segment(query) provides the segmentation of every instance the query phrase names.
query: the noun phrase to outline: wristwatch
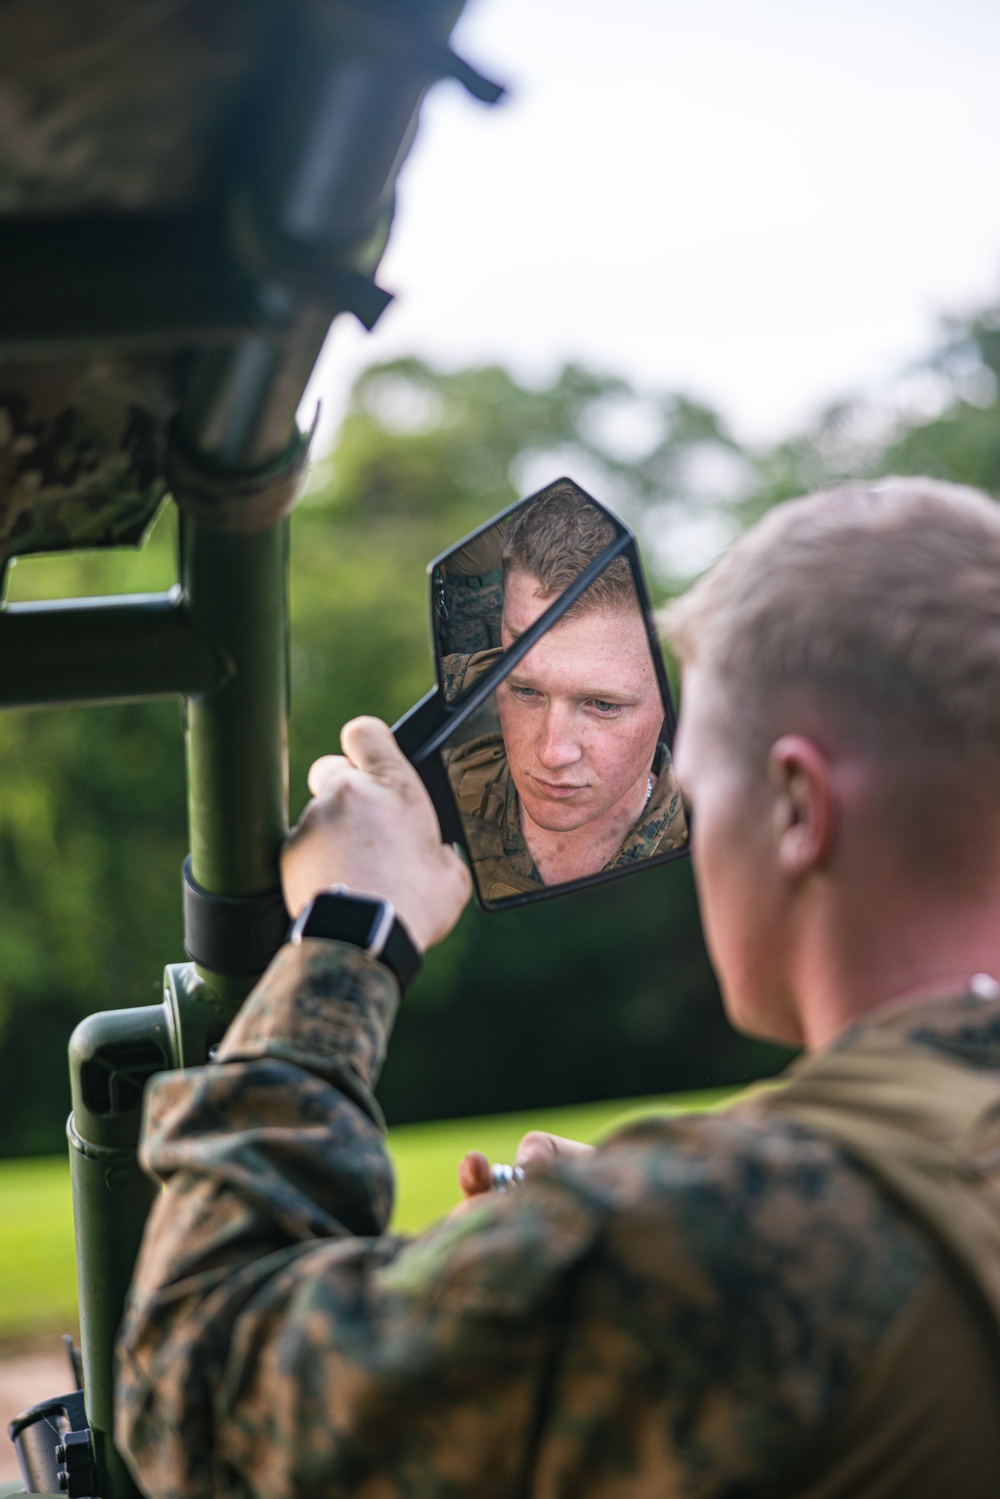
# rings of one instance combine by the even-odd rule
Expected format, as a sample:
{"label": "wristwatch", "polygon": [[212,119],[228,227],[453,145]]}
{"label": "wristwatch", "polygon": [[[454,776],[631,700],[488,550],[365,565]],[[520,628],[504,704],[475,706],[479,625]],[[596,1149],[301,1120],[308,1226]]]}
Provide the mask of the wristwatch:
{"label": "wristwatch", "polygon": [[303,909],[293,923],[289,933],[289,943],[298,944],[305,938],[343,941],[358,947],[390,969],[403,992],[413,982],[422,965],[422,956],[396,915],[394,905],[387,899],[338,886],[319,893]]}

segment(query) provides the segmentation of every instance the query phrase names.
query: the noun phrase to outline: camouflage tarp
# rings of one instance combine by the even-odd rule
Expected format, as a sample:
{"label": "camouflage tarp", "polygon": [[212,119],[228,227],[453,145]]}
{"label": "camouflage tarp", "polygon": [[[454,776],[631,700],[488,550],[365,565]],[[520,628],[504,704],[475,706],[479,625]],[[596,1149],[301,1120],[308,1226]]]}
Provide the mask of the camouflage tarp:
{"label": "camouflage tarp", "polygon": [[83,7],[60,0],[8,0],[0,9],[0,214],[68,213],[111,209],[162,210],[190,206],[205,190],[235,98],[258,65],[282,6],[275,0],[96,0]]}
{"label": "camouflage tarp", "polygon": [[[280,315],[255,322],[257,289],[274,287],[267,259],[271,226],[246,219],[247,168],[262,152],[270,100],[288,95],[298,107],[298,78],[284,77],[290,36],[367,49],[376,75],[390,57],[403,82],[386,109],[376,97],[373,118],[406,133],[413,103],[438,69],[437,53],[461,4],[451,0],[93,0],[3,0],[0,16],[0,562],[20,553],[140,541],[166,489],[163,465],[167,425],[185,401],[194,352],[258,334],[280,337],[295,324],[299,300],[279,293]],[[118,258],[108,257],[80,226],[120,222],[152,224],[156,244],[159,224],[209,224],[208,256],[218,242],[221,265],[233,262],[233,285],[248,288],[250,311],[227,324],[211,279],[187,326],[176,305],[191,281],[168,252],[159,272],[117,240]],[[327,294],[339,268],[368,277],[378,253],[360,265],[354,250],[375,246],[378,225],[364,219],[364,193],[358,243],[281,241],[286,254],[317,251],[319,280],[305,293],[329,320],[344,303]],[[147,265],[146,299],[164,328],[144,343],[145,329],[107,327],[104,308],[120,304],[118,266],[127,269]],[[399,135],[377,147],[370,177],[391,211],[392,158],[400,155]],[[80,244],[89,243],[90,281],[78,269],[87,257]],[[84,315],[73,330],[62,307]],[[95,268],[102,293],[88,296]],[[33,255],[36,233],[46,245],[44,255]]]}
{"label": "camouflage tarp", "polygon": [[164,421],[173,406],[163,371],[151,363],[120,360],[5,366],[0,369],[0,556],[70,548],[139,543],[163,495],[162,454]]}
{"label": "camouflage tarp", "polygon": [[[281,6],[274,0],[105,0],[83,7],[58,0],[9,0],[0,10],[0,218],[114,211],[173,211],[194,207],[212,185],[228,124],[249,76],[257,72]],[[179,403],[170,357],[123,358],[104,353],[91,358],[0,364],[0,560],[19,553],[139,542],[165,492],[162,466],[165,426]]]}

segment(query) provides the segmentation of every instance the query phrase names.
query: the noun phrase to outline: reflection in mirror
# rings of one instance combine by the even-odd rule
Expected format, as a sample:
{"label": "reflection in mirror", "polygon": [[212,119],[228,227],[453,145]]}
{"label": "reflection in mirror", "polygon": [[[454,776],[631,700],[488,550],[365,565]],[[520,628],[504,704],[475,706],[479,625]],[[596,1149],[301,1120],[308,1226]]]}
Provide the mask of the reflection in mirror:
{"label": "reflection in mirror", "polygon": [[[458,729],[441,752],[459,811],[480,898],[488,905],[630,866],[678,850],[687,843],[687,825],[664,734],[669,714],[663,699],[649,631],[628,560],[618,556],[510,673],[472,718]],[[480,588],[459,582],[444,597],[447,616],[439,615],[438,634],[443,685],[454,702],[506,651],[615,536],[605,514],[564,485],[547,490],[509,517],[502,533],[490,534],[491,552],[471,560],[494,563]]]}
{"label": "reflection in mirror", "polygon": [[[499,650],[503,592],[502,578],[504,521],[500,521],[451,553],[435,568],[432,583],[435,645],[439,663],[443,665],[451,658],[471,656]],[[454,680],[444,670],[445,695],[452,701],[456,691]]]}

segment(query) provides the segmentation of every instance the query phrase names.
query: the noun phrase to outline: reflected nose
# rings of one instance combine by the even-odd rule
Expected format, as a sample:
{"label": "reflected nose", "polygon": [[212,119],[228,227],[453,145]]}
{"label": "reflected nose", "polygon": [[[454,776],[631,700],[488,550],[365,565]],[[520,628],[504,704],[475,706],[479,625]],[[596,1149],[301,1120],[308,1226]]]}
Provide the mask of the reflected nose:
{"label": "reflected nose", "polygon": [[536,748],[537,759],[545,769],[552,772],[569,769],[582,759],[582,748],[570,729],[568,715],[551,706],[545,714],[541,732]]}

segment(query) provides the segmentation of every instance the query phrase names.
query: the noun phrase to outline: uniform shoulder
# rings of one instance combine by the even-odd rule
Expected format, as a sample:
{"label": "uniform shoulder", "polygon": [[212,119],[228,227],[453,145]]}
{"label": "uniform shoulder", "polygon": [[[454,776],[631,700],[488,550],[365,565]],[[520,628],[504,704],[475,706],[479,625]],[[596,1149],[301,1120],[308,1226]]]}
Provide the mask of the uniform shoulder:
{"label": "uniform shoulder", "polygon": [[[490,733],[473,739],[449,752],[445,756],[449,780],[460,812],[467,819],[484,819],[493,827],[498,826],[503,810],[507,768],[507,759],[501,733]],[[472,850],[473,857],[485,857],[487,850]],[[496,850],[488,850],[503,855],[502,843]]]}
{"label": "uniform shoulder", "polygon": [[455,701],[499,660],[503,653],[500,647],[469,652],[453,651],[443,656],[441,660],[442,685],[445,697],[450,702]]}
{"label": "uniform shoulder", "polygon": [[[668,1295],[686,1303],[692,1339],[698,1323],[713,1361],[749,1358],[784,1378],[798,1378],[824,1406],[835,1397],[846,1372],[864,1359],[936,1265],[935,1254],[918,1228],[889,1200],[872,1176],[830,1141],[801,1125],[749,1104],[717,1114],[643,1120],[614,1134],[594,1158],[593,1185],[610,1194],[615,1204],[608,1232],[609,1250],[626,1274],[641,1266],[657,1296]],[[699,1305],[705,1318],[690,1316]]]}
{"label": "uniform shoulder", "polygon": [[474,738],[455,748],[449,755],[449,766],[456,767],[462,770],[479,768],[485,766],[494,766],[507,763],[504,741],[501,732],[491,732]]}
{"label": "uniform shoulder", "polygon": [[[651,1202],[697,1205],[699,1215],[692,1227],[717,1215],[738,1220],[743,1231],[756,1238],[787,1236],[793,1250],[798,1250],[793,1226],[821,1221],[844,1224],[844,1245],[875,1250],[890,1239],[922,1242],[905,1214],[895,1208],[872,1175],[827,1136],[750,1100],[716,1112],[642,1118],[612,1134],[598,1153],[604,1175],[619,1182],[620,1208],[629,1211]],[[773,1210],[780,1199],[781,1212]]]}
{"label": "uniform shoulder", "polygon": [[[740,1107],[722,1115],[644,1120],[619,1132],[591,1157],[550,1167],[552,1186],[572,1186],[599,1217],[590,1247],[575,1271],[565,1317],[566,1331],[550,1413],[554,1465],[571,1462],[563,1432],[580,1430],[581,1410],[589,1414],[587,1464],[604,1454],[621,1487],[638,1462],[662,1461],[662,1490],[695,1495],[768,1492],[808,1454],[889,1332],[914,1305],[934,1269],[933,1257],[912,1228],[834,1145],[794,1123]],[[531,1212],[546,1184],[530,1177],[515,1212]]]}

